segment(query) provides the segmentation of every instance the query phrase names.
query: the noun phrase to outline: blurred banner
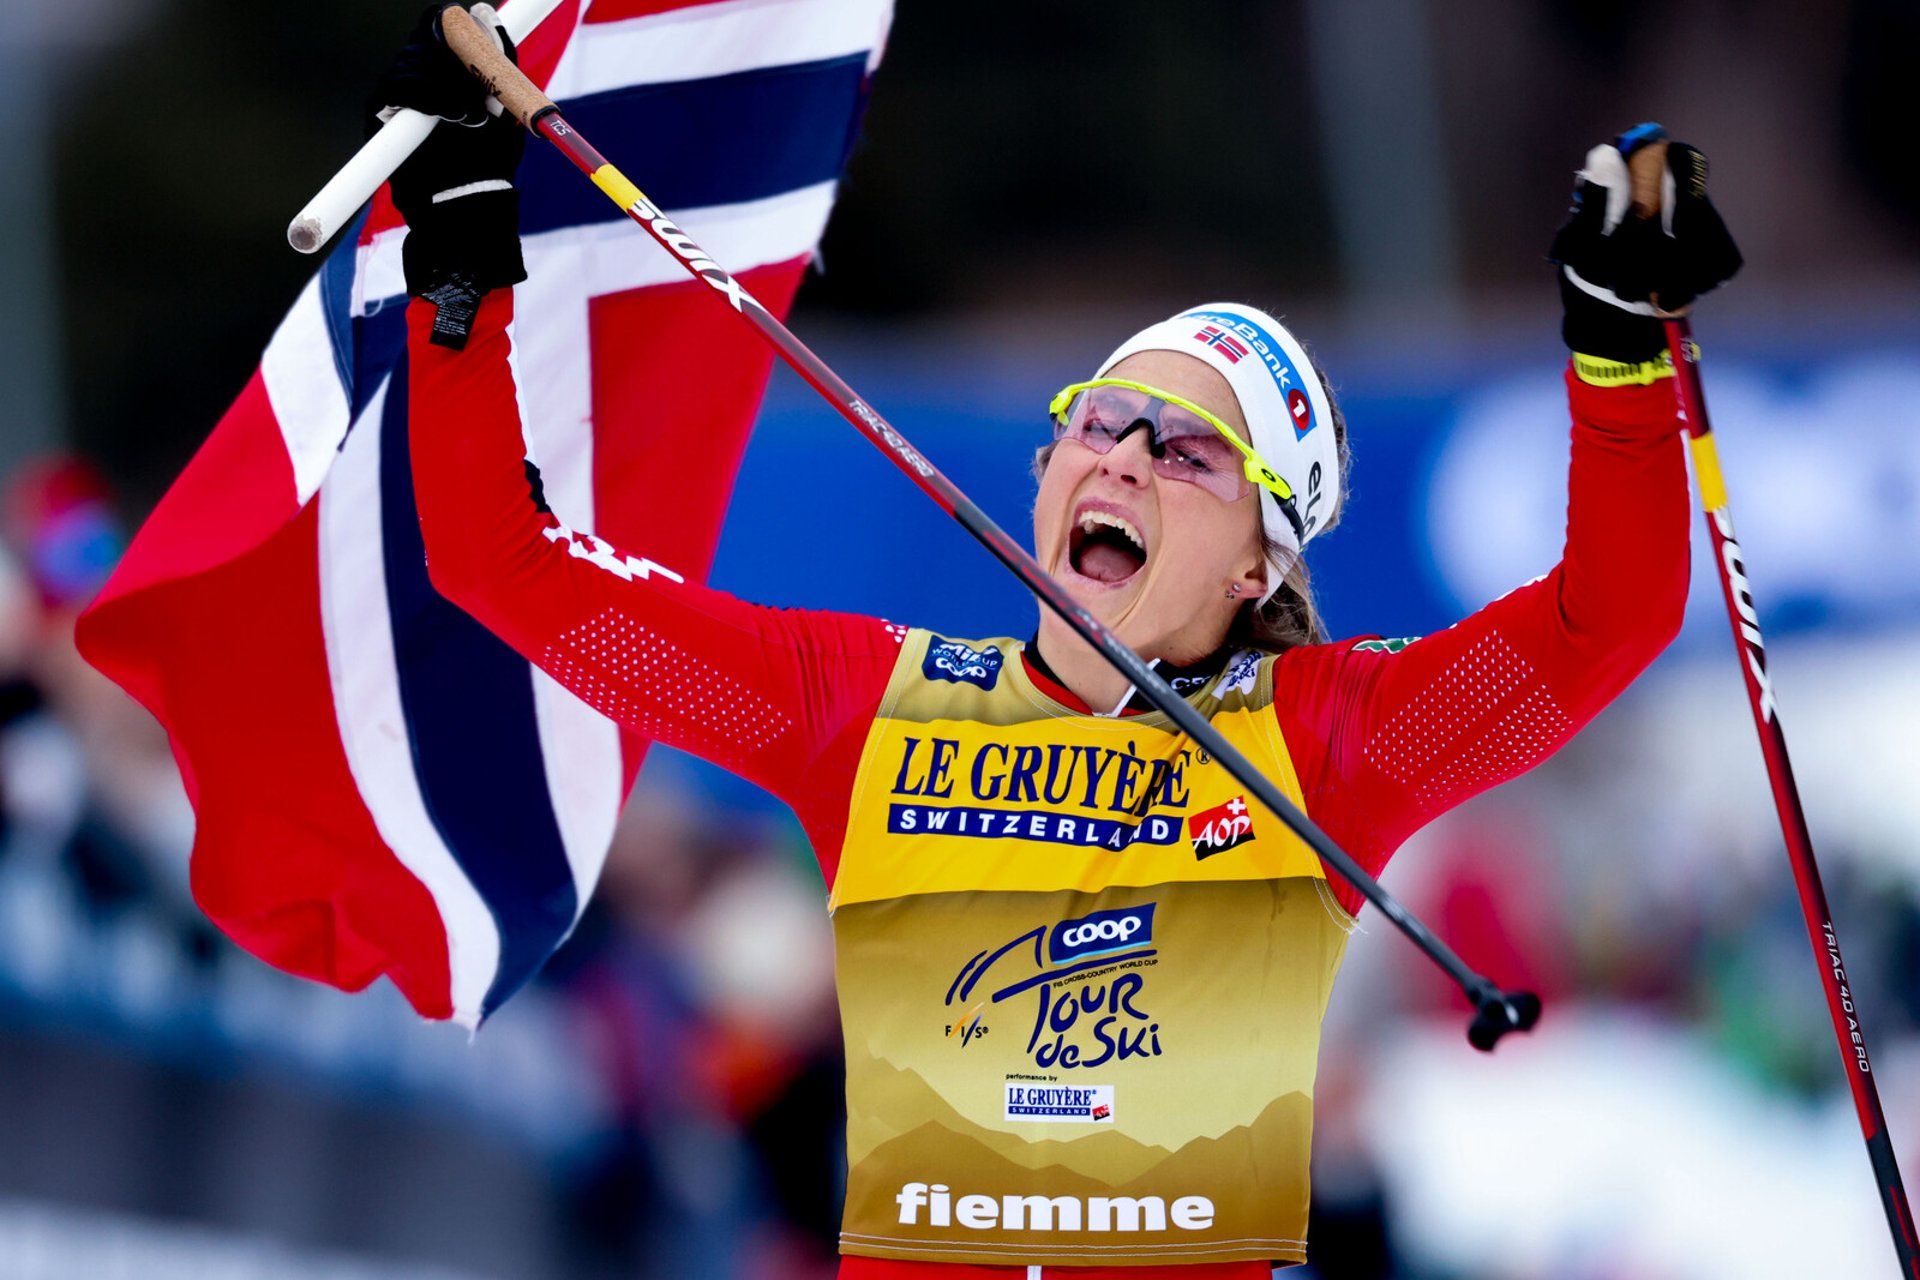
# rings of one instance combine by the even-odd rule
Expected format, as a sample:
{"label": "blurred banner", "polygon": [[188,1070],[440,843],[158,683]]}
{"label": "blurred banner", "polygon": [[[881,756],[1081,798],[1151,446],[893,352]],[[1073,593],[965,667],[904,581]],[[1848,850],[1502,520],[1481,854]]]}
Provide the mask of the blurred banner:
{"label": "blurred banner", "polygon": [[[1354,456],[1350,503],[1337,530],[1314,544],[1309,567],[1334,634],[1425,635],[1553,567],[1564,531],[1568,438],[1561,350],[1550,341],[1454,363],[1400,351],[1392,368],[1325,343],[1322,350],[1348,421]],[[1920,617],[1920,368],[1910,344],[1810,352],[1805,335],[1780,333],[1771,341],[1714,347],[1709,326],[1704,373],[1749,575],[1768,636],[1894,628]],[[744,464],[714,570],[715,585],[767,603],[860,610],[969,635],[1028,630],[1035,608],[1016,584],[788,376],[778,377]],[[1032,451],[1047,439],[1044,407],[1054,389],[1086,373],[1092,358],[1008,366],[1005,351],[841,352],[822,342],[829,358],[844,361],[852,381],[966,491],[1019,536],[1030,528]],[[1682,650],[1728,643],[1713,570],[1696,528],[1694,590]],[[796,494],[841,494],[834,503],[796,502]],[[773,546],[796,548],[800,559],[767,553]],[[1423,382],[1411,385],[1404,369],[1423,370]]]}

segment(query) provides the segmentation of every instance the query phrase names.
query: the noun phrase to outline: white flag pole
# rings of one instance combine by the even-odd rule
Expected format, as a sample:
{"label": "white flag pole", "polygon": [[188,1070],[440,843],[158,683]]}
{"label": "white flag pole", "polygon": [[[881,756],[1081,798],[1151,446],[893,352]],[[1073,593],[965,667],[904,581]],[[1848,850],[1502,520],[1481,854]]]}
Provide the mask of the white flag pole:
{"label": "white flag pole", "polygon": [[[401,109],[318,191],[287,227],[288,243],[297,251],[308,254],[316,252],[340,230],[426,138],[439,120],[411,109]],[[562,0],[515,0],[500,7],[501,21],[517,46],[558,7]]]}

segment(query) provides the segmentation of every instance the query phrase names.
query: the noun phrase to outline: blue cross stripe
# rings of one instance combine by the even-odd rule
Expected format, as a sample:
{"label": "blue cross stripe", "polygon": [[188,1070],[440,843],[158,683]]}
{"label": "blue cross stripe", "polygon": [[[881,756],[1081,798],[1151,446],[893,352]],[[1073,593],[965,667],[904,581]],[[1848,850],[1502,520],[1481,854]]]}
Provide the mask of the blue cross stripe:
{"label": "blue cross stripe", "polygon": [[382,530],[388,604],[401,699],[418,782],[430,818],[449,850],[486,903],[498,926],[501,946],[498,967],[481,1009],[488,1014],[529,980],[571,931],[579,904],[540,750],[531,666],[524,659],[436,591],[429,580],[413,492],[406,417],[408,370],[404,353],[395,364],[382,419],[380,474]]}
{"label": "blue cross stripe", "polygon": [[[866,54],[745,72],[702,80],[630,87],[561,102],[564,117],[586,138],[597,140],[611,159],[660,209],[685,210],[766,198],[838,178],[854,140],[866,96]],[[518,176],[523,234],[617,220],[623,216],[593,185],[584,182],[554,147],[530,145]]]}

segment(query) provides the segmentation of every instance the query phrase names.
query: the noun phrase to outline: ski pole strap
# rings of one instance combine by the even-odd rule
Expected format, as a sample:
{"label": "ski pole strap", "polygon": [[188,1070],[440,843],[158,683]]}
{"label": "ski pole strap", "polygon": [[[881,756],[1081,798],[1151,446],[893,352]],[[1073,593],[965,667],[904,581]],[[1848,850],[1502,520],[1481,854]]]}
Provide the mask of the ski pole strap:
{"label": "ski pole strap", "polygon": [[[1571,357],[1574,374],[1583,382],[1597,386],[1646,385],[1676,376],[1670,349],[1663,349],[1656,357],[1642,362],[1625,362],[1574,352]],[[1696,359],[1699,352],[1696,345],[1694,353]]]}

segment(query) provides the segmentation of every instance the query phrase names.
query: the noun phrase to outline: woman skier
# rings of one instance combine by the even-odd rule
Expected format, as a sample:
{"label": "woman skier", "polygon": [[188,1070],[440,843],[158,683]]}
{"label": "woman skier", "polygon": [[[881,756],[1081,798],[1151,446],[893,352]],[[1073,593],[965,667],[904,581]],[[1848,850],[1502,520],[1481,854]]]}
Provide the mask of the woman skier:
{"label": "woman skier", "polygon": [[[435,587],[585,701],[624,726],[727,767],[791,803],[811,840],[829,891],[847,1064],[848,1180],[840,1246],[846,1280],[1179,1275],[1184,1280],[1250,1280],[1306,1258],[1312,1096],[1321,1017],[1361,900],[1060,621],[1044,612],[1034,639],[953,637],[862,616],[756,607],[560,523],[529,484],[511,360],[514,284],[522,277],[512,179],[526,135],[507,119],[487,119],[480,89],[424,27],[377,89],[379,100],[482,124],[438,129],[391,183],[407,222],[411,443],[418,510]],[[1734,273],[1739,259],[1706,197],[1700,154],[1672,143],[1663,217],[1630,209],[1624,155],[1654,136],[1639,132],[1589,154],[1571,219],[1554,244],[1565,308],[1572,443],[1565,552],[1555,568],[1440,633],[1413,641],[1325,640],[1308,595],[1303,550],[1338,519],[1346,476],[1345,426],[1320,370],[1278,319],[1243,303],[1205,303],[1146,328],[1054,398],[1037,469],[1033,548],[1039,561],[1371,872],[1433,816],[1547,758],[1658,655],[1680,625],[1688,580],[1687,485],[1669,361],[1654,303],[1677,309]],[[838,494],[792,494],[795,525]]]}

